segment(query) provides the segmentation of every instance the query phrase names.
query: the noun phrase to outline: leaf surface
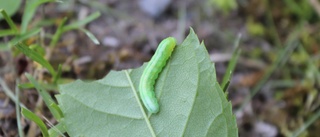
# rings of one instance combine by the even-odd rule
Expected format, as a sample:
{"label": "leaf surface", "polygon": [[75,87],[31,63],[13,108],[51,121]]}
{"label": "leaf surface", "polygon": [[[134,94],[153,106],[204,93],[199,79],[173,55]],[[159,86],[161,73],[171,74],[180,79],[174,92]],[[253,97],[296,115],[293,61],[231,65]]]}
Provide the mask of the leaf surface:
{"label": "leaf surface", "polygon": [[146,64],[139,68],[130,70],[116,71],[112,71],[103,79],[91,82],[83,82],[79,80],[72,83],[60,86],[60,93],[57,97],[59,104],[64,115],[63,123],[65,124],[66,130],[70,136],[123,136],[131,136],[148,137],[153,135],[160,136],[172,136],[176,137],[183,136],[203,136],[234,137],[238,136],[235,118],[232,113],[231,106],[216,79],[214,64],[210,60],[208,53],[204,45],[200,43],[192,29],[189,35],[182,44],[177,46],[167,64],[157,79],[155,86],[155,91],[160,107],[159,113],[151,115],[147,114],[150,118],[145,118],[143,114],[147,112],[138,97],[138,90],[140,77]]}

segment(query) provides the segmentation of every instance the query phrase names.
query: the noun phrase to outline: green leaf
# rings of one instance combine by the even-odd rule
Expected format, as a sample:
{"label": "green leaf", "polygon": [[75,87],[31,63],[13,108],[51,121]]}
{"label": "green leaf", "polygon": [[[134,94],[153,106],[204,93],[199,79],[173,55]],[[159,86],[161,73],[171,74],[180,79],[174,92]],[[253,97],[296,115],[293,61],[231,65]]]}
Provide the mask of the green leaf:
{"label": "green leaf", "polygon": [[67,133],[71,136],[137,136],[141,137],[160,136],[197,136],[238,137],[238,131],[235,118],[232,113],[231,107],[231,103],[227,101],[226,96],[219,85],[216,79],[215,70],[214,66],[210,59],[204,44],[200,44],[198,39],[192,29],[189,35],[183,43],[177,46],[167,64],[159,76],[155,86],[155,91],[160,107],[160,112],[145,118],[145,112],[138,95],[137,90],[139,85],[140,77],[146,65],[136,69],[119,71],[112,71],[103,79],[91,82],[85,82],[78,80],[72,83],[60,86],[60,94],[56,96],[64,116],[63,121],[65,125]]}
{"label": "green leaf", "polygon": [[21,112],[24,117],[36,123],[38,127],[39,127],[41,131],[43,136],[45,137],[49,137],[48,130],[46,126],[42,120],[35,114],[26,108],[22,107],[21,108]]}
{"label": "green leaf", "polygon": [[28,79],[34,86],[37,90],[40,95],[43,99],[45,103],[54,117],[55,119],[56,117],[57,121],[61,121],[60,120],[63,116],[61,111],[59,107],[56,106],[58,106],[51,97],[49,93],[29,74],[27,73],[25,74]]}
{"label": "green leaf", "polygon": [[[9,17],[10,15],[10,17],[15,14],[18,10],[21,4],[21,0],[0,0],[0,9],[4,9],[8,14]],[[1,17],[0,15],[0,20],[3,19],[2,15]]]}
{"label": "green leaf", "polygon": [[0,11],[2,15],[2,16],[6,21],[10,27],[13,31],[18,32],[18,28],[17,27],[9,16],[5,10],[1,9],[0,10]]}
{"label": "green leaf", "polygon": [[20,43],[15,46],[15,47],[23,53],[28,57],[34,61],[35,61],[40,64],[44,67],[48,69],[48,70],[53,76],[54,77],[56,76],[56,72],[55,71],[51,65],[48,61],[44,59],[44,57],[39,54],[39,53],[32,50],[24,44],[22,43]]}

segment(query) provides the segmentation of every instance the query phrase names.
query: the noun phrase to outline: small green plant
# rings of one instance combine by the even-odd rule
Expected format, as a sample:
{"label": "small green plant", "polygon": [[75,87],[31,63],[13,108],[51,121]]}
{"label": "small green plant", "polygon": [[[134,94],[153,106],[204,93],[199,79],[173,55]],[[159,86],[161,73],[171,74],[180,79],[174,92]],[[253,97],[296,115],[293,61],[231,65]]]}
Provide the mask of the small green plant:
{"label": "small green plant", "polygon": [[[0,43],[0,50],[10,50],[13,46],[18,44],[19,42],[23,42],[28,39],[32,37],[36,37],[40,32],[42,26],[29,26],[29,23],[32,19],[36,11],[37,7],[41,6],[43,4],[50,2],[58,2],[58,0],[32,0],[28,1],[24,9],[24,13],[22,18],[21,27],[19,30],[18,27],[17,27],[4,9],[0,9],[1,17],[3,17],[11,28],[4,30],[0,30],[0,37],[11,36],[15,36],[8,42],[4,43]],[[95,12],[86,18],[80,21],[65,25],[65,23],[67,19],[66,18],[61,22],[51,40],[50,45],[49,43],[50,48],[54,48],[62,34],[68,31],[77,29],[78,30],[83,31],[94,43],[99,44],[99,42],[94,36],[94,35],[87,30],[83,28],[84,25],[99,17],[100,13],[99,12]],[[43,46],[45,45],[40,45]]]}
{"label": "small green plant", "polygon": [[[30,74],[25,74],[31,83],[25,83],[20,85],[16,87],[17,89],[22,88],[36,88],[39,94],[43,99],[46,105],[54,117],[59,123],[63,117],[62,112],[56,102],[52,99],[47,90],[46,87],[50,86],[56,89],[60,79],[61,69],[61,65],[58,66],[57,70],[51,65],[45,57],[46,54],[51,54],[50,52],[56,45],[63,33],[72,30],[76,29],[81,31],[85,33],[94,43],[98,44],[99,42],[94,36],[91,32],[83,28],[84,25],[99,17],[101,13],[97,12],[92,14],[86,18],[82,20],[65,25],[67,18],[63,19],[52,38],[48,46],[40,44],[42,42],[30,43],[25,42],[29,39],[42,37],[39,34],[42,28],[41,25],[30,26],[30,23],[29,23],[35,14],[36,9],[43,4],[50,2],[58,2],[55,0],[31,0],[27,1],[24,10],[24,12],[20,28],[19,29],[10,16],[13,14],[12,9],[9,9],[9,13],[6,12],[6,8],[11,7],[15,5],[10,5],[11,2],[16,2],[15,4],[21,5],[19,1],[13,0],[8,2],[0,2],[9,4],[9,5],[4,9],[0,9],[0,16],[8,23],[9,27],[8,29],[0,30],[0,37],[5,37],[10,36],[11,39],[7,42],[3,43],[0,43],[0,51],[9,51],[11,50],[14,55],[18,54],[21,52],[34,61],[38,63],[43,67],[47,69],[52,76],[52,80],[48,81],[42,81],[40,82],[33,78]],[[55,125],[50,125],[50,129],[47,129],[46,125],[42,122],[42,118],[38,117],[35,113],[27,109],[23,104],[19,102],[19,90],[16,90],[16,95],[12,94],[12,91],[7,87],[5,82],[0,77],[0,83],[2,87],[6,87],[5,92],[15,103],[16,101],[17,119],[21,118],[20,117],[19,109],[21,106],[21,112],[24,117],[35,122],[39,126],[42,133],[44,137],[51,136],[62,136],[65,131],[63,126],[60,124]],[[17,120],[18,127],[19,132],[19,136],[24,137],[23,131],[20,120]],[[49,52],[45,53],[43,48],[49,48]]]}

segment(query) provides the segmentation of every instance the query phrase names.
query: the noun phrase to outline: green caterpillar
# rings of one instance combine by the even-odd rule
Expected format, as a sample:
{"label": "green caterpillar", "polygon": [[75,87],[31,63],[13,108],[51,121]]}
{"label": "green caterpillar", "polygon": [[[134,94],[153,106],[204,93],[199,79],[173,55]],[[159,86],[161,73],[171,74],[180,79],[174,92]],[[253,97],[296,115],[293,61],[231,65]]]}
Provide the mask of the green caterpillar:
{"label": "green caterpillar", "polygon": [[159,73],[161,72],[167,61],[170,57],[176,45],[176,39],[172,37],[167,37],[169,38],[164,39],[159,45],[155,53],[149,62],[144,70],[140,80],[139,90],[140,94],[140,96],[144,105],[150,113],[157,113],[159,110],[159,105],[154,92],[154,86],[155,82],[158,77]]}

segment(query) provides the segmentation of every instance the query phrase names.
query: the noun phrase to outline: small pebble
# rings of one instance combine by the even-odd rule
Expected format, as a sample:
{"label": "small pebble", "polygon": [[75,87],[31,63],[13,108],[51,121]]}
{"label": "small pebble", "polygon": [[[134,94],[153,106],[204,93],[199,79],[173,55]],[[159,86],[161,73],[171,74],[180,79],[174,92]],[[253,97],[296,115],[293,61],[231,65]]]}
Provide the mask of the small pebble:
{"label": "small pebble", "polygon": [[117,38],[108,36],[106,37],[104,37],[102,42],[104,46],[111,47],[119,47],[120,42],[119,41]]}
{"label": "small pebble", "polygon": [[160,15],[164,12],[171,2],[171,0],[139,0],[139,6],[143,12],[144,12],[149,15],[153,17],[156,17]]}

